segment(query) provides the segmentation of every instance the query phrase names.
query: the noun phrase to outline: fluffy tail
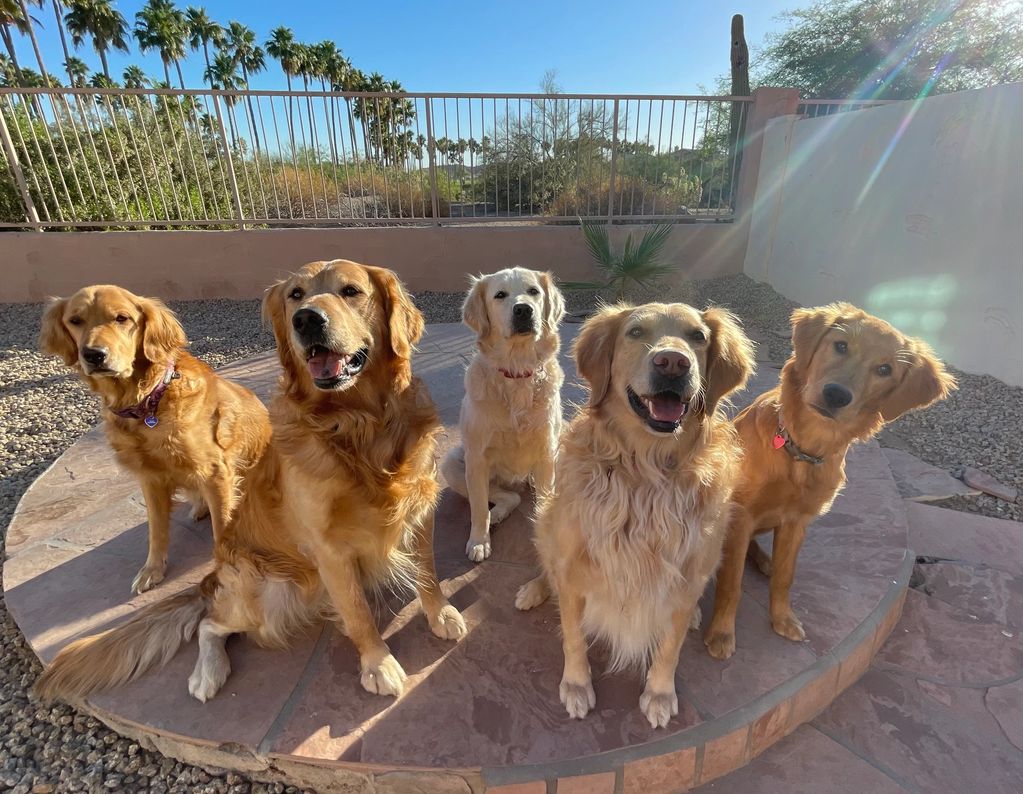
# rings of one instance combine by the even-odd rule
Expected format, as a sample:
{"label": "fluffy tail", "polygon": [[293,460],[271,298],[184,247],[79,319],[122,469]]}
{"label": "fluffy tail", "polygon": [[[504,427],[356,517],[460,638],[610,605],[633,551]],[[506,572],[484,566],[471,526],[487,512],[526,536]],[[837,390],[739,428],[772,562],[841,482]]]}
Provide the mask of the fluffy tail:
{"label": "fluffy tail", "polygon": [[127,623],[101,633],[74,641],[60,651],[33,687],[35,694],[44,701],[54,700],[75,701],[95,692],[112,688],[135,679],[154,667],[161,667],[171,660],[182,643],[190,640],[208,607],[200,585],[191,587],[179,594],[144,608]]}

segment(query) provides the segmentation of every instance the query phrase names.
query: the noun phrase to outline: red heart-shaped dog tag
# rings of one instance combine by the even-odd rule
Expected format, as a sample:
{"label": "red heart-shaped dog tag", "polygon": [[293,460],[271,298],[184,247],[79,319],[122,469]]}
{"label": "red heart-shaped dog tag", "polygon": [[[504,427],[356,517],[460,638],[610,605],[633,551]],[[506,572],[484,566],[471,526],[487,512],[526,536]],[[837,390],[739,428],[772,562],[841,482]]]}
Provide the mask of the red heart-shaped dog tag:
{"label": "red heart-shaped dog tag", "polygon": [[786,439],[780,434],[776,434],[773,438],[772,443],[774,449],[779,449],[783,447],[786,443]]}

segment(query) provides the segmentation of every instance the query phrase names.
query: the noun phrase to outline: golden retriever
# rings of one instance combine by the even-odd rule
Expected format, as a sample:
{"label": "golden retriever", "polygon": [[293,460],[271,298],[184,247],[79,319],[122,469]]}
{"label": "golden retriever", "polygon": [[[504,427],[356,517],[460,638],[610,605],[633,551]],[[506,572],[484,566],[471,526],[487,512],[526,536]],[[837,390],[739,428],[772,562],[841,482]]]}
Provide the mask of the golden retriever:
{"label": "golden retriever", "polygon": [[43,317],[40,341],[42,352],[60,357],[102,398],[105,430],[119,465],[139,478],[148,513],[149,545],[146,562],[132,583],[132,592],[142,593],[159,583],[165,575],[173,494],[178,487],[189,492],[194,520],[210,513],[216,549],[223,544],[245,472],[259,459],[269,442],[270,428],[267,410],[252,392],[218,376],[205,364],[186,352],[186,335],[174,314],[159,300],[138,296],[118,286],[97,285],[84,288],[68,298],[52,300]]}
{"label": "golden retriever", "polygon": [[470,500],[471,526],[466,552],[469,559],[478,563],[491,556],[490,528],[503,521],[521,501],[517,488],[530,477],[537,492],[551,489],[554,473],[554,460],[562,423],[560,391],[565,376],[557,359],[560,343],[558,326],[564,315],[564,299],[550,274],[517,267],[474,279],[462,309],[463,322],[477,334],[476,352],[465,373],[465,390],[459,422],[462,443],[447,455],[440,469],[451,490]]}
{"label": "golden retriever", "polygon": [[467,632],[462,617],[444,598],[435,573],[432,540],[437,494],[435,451],[440,421],[424,384],[411,373],[410,355],[423,330],[423,319],[396,276],[388,270],[337,260],[311,263],[266,291],[263,307],[274,333],[283,374],[271,408],[272,440],[239,507],[226,553],[202,584],[144,610],[127,623],[102,634],[75,641],[60,652],[36,685],[40,696],[72,698],[122,683],[169,659],[198,624],[199,657],[188,683],[190,693],[202,702],[216,695],[231,671],[224,643],[231,633],[248,632],[260,644],[283,647],[298,628],[326,613],[337,618],[360,655],[361,683],[369,692],[397,696],[403,692],[406,675],[380,635],[364,589],[397,581],[415,588],[434,634],[456,640]]}
{"label": "golden retriever", "polygon": [[699,622],[697,602],[719,562],[733,482],[738,474],[740,450],[733,428],[717,406],[724,397],[745,384],[753,369],[752,345],[731,315],[715,307],[702,312],[686,305],[655,304],[607,307],[584,324],[574,348],[578,370],[590,386],[589,402],[566,428],[557,458],[554,494],[540,503],[535,544],[545,573],[522,588],[531,595],[522,606],[533,606],[549,581],[560,607],[565,662],[559,697],[572,718],[583,718],[596,702],[586,650],[591,637],[609,644],[613,668],[636,665],[646,668],[646,682],[639,706],[653,727],[664,727],[679,710],[673,679],[687,628]]}
{"label": "golden retriever", "polygon": [[[851,443],[871,438],[882,426],[906,412],[945,398],[957,383],[925,343],[907,337],[887,323],[845,302],[795,311],[792,316],[793,352],[784,367],[777,387],[761,395],[734,420],[745,451],[741,480],[735,489],[735,507],[717,580],[714,614],[704,640],[710,654],[722,660],[731,656],[735,649],[735,619],[741,592],[741,581],[747,553],[770,579],[770,617],[775,633],[797,642],[805,639],[805,630],[789,604],[798,553],[808,524],[828,510],[845,481],[844,460]],[[773,531],[773,554],[766,555],[752,539],[755,534]]]}

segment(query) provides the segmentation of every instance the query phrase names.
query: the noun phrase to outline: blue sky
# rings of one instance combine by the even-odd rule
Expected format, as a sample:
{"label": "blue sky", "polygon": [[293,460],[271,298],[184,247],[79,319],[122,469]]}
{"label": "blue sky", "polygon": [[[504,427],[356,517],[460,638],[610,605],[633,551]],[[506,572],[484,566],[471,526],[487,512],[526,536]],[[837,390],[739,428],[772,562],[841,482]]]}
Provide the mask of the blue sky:
{"label": "blue sky", "polygon": [[[765,34],[780,27],[775,17],[782,11],[808,4],[795,0],[737,0],[730,4],[692,0],[663,0],[631,4],[622,0],[466,4],[462,2],[299,2],[279,4],[210,0],[204,4],[209,14],[223,24],[236,19],[254,29],[261,44],[273,27],[283,24],[292,28],[300,41],[334,40],[357,67],[400,80],[409,91],[535,92],[546,69],[556,69],[558,82],[566,92],[635,93],[698,93],[700,84],[711,88],[716,77],[728,72],[730,18],[734,12],[744,14],[747,40],[752,48],[762,42]],[[63,59],[51,4],[31,12],[44,24],[38,34],[48,70],[59,72]],[[110,57],[111,71],[117,80],[126,65],[136,62],[150,75],[162,77],[162,66],[156,54],[142,55],[133,47],[132,54],[113,53]],[[273,61],[267,71],[252,80],[252,88],[285,88],[284,77]],[[196,87],[203,75],[202,54],[194,53],[183,66],[187,87]],[[18,39],[19,60],[26,66],[36,66],[28,39]],[[124,0],[116,5],[131,25],[142,2]],[[96,70],[101,67],[91,47],[84,45],[77,54]]]}

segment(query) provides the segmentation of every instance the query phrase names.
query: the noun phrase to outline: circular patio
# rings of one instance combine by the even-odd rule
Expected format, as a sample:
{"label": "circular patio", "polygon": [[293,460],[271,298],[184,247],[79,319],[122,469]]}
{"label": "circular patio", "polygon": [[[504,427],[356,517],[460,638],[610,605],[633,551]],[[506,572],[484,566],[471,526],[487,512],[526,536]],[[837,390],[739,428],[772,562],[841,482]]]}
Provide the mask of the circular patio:
{"label": "circular patio", "polygon": [[[822,709],[860,676],[900,615],[913,559],[906,550],[906,515],[885,458],[875,443],[854,447],[848,459],[848,485],[828,515],[816,522],[806,538],[793,591],[793,605],[807,629],[808,641],[794,644],[773,634],[767,615],[767,580],[748,570],[738,618],[738,652],[725,663],[709,657],[698,634],[690,631],[678,668],[679,713],[664,730],[652,730],[637,706],[642,683],[636,675],[606,675],[599,648],[591,651],[598,707],[583,721],[569,720],[557,698],[562,659],[557,609],[549,603],[526,614],[514,610],[514,593],[534,566],[529,499],[495,530],[492,559],[478,566],[463,557],[469,522],[468,504],[445,489],[436,520],[436,558],[445,591],[465,617],[469,634],[455,645],[432,636],[417,606],[396,598],[380,600],[376,607],[385,638],[410,677],[400,700],[369,695],[359,686],[357,654],[331,624],[310,629],[288,652],[263,650],[238,637],[228,644],[234,671],[220,693],[205,706],[187,695],[186,679],[195,662],[196,646],[188,643],[167,667],[113,692],[91,698],[85,708],[116,730],[178,759],[327,791],[488,791],[544,794],[555,782],[557,792],[673,791],[691,788],[740,767]],[[118,470],[98,427],[63,454],[23,497],[7,535],[4,587],[7,605],[35,652],[46,663],[70,640],[117,624],[139,607],[196,583],[210,568],[211,534],[208,520],[194,525],[181,504],[174,513],[167,579],[152,592],[132,597],[128,587],[147,549],[146,511],[134,479]],[[429,326],[415,359],[415,370],[427,382],[447,429],[440,454],[456,441],[463,368],[472,348],[472,336],[458,324]],[[226,367],[221,372],[268,398],[279,368],[272,352]],[[742,405],[776,382],[779,370],[761,361],[759,374],[737,402]],[[566,411],[583,398],[571,360],[564,354]],[[562,333],[566,348],[579,328],[568,324]],[[711,611],[712,593],[702,602],[705,617]]]}

